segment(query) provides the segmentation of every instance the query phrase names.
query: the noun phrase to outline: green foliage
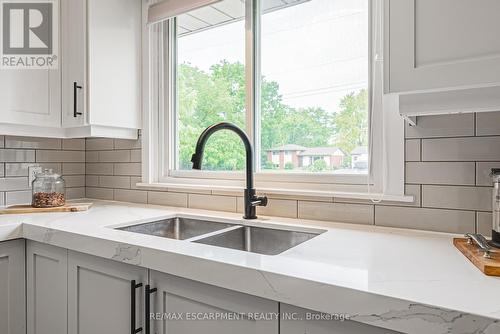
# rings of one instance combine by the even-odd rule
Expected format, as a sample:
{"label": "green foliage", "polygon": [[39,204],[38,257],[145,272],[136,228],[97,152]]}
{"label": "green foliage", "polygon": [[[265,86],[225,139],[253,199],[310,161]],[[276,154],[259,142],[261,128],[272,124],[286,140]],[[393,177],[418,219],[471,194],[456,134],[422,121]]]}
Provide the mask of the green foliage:
{"label": "green foliage", "polygon": [[341,101],[340,105],[341,111],[333,116],[335,139],[338,146],[348,154],[357,146],[367,146],[368,142],[368,128],[367,105],[368,100],[367,95],[367,91],[363,89],[357,94],[352,93],[345,96]]}
{"label": "green foliage", "polygon": [[[349,94],[342,100],[340,113],[333,114],[317,107],[298,109],[284,104],[280,94],[278,83],[263,78],[261,85],[261,135],[263,168],[268,169],[276,169],[268,159],[266,150],[286,144],[295,144],[307,147],[328,146],[332,145],[332,138],[336,139],[336,145],[349,153],[355,146],[367,144],[366,90],[356,94]],[[220,121],[229,121],[245,129],[245,69],[243,64],[223,61],[212,66],[207,73],[187,63],[178,66],[178,116],[179,164],[181,169],[191,169],[190,160],[198,137],[206,127]],[[245,162],[244,147],[239,138],[233,132],[224,131],[213,134],[206,146],[203,163],[204,169],[215,170],[243,170]],[[318,165],[312,169],[323,168],[318,161]],[[286,164],[287,170],[294,166]]]}
{"label": "green foliage", "polygon": [[308,165],[308,171],[313,172],[317,172],[326,171],[328,168],[325,160],[321,159],[317,159],[319,160],[315,160],[309,167]]}
{"label": "green foliage", "polygon": [[286,170],[290,170],[294,169],[294,164],[291,162],[287,162],[284,167]]}

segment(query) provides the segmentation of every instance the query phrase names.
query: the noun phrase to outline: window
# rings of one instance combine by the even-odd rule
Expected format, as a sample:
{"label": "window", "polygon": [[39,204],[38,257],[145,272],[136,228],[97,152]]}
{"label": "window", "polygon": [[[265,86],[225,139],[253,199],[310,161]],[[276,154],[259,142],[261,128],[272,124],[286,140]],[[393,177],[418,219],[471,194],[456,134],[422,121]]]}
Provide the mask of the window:
{"label": "window", "polygon": [[[175,112],[177,127],[175,150],[178,170],[191,170],[191,159],[197,139],[205,128],[220,121],[229,121],[245,129],[246,110],[245,105],[246,96],[245,73],[245,23],[243,19],[245,7],[241,0],[226,1],[179,15],[175,21],[176,41],[176,100]],[[217,170],[240,171],[244,169],[244,149],[238,136],[232,132],[224,131],[215,134],[210,140],[203,164],[204,170]]]}
{"label": "window", "polygon": [[[367,184],[370,191],[384,192],[386,188],[397,189],[391,193],[402,194],[404,166],[403,128],[396,112],[384,112],[396,104],[382,94],[382,1],[358,0],[188,0],[185,8],[176,8],[163,15],[161,9],[181,2],[164,1],[154,8],[153,18],[149,9],[150,22],[163,22],[151,26],[149,37],[153,42],[158,35],[158,49],[150,47],[150,75],[153,93],[157,84],[159,106],[151,102],[145,118],[147,123],[145,147],[150,157],[145,176],[146,182],[205,185],[241,185],[244,175],[244,146],[233,132],[221,131],[212,136],[206,146],[202,171],[192,171],[190,160],[196,141],[203,130],[211,124],[222,121],[232,122],[246,130],[254,145],[256,180],[258,188],[294,188],[306,190],[353,192],[366,192]],[[154,76],[158,70],[165,76]]]}
{"label": "window", "polygon": [[[287,6],[271,0],[261,0],[261,81],[260,136],[261,168],[263,172],[323,172],[340,173],[353,172],[351,154],[354,149],[368,146],[368,45],[368,0],[334,0],[289,1]],[[303,163],[285,158],[285,166],[273,167],[266,158],[266,152],[275,148],[290,145],[296,145]],[[345,153],[345,159],[330,159],[338,149]]]}

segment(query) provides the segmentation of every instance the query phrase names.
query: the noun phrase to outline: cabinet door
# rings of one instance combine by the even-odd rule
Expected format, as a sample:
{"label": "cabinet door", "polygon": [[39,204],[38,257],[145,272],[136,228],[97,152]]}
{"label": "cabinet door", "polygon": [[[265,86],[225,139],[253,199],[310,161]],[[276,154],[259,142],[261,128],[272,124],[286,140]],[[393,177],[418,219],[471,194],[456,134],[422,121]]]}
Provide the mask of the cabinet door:
{"label": "cabinet door", "polygon": [[313,311],[308,310],[285,304],[281,304],[280,307],[281,316],[280,329],[280,334],[396,334],[397,332],[372,326],[349,320],[340,321],[332,318],[321,320],[320,319],[321,314]]}
{"label": "cabinet door", "polygon": [[48,127],[60,127],[61,114],[60,87],[61,83],[59,70],[47,70],[43,69],[37,70],[10,69],[8,70],[1,70],[0,79],[0,123],[7,123]]}
{"label": "cabinet door", "polygon": [[[63,41],[63,73],[62,96],[62,121],[64,127],[80,126],[85,124],[86,114],[86,100],[87,84],[85,79],[85,75],[87,67],[86,56],[86,24],[87,15],[86,0],[65,0],[61,2],[62,18],[61,24],[63,28],[61,32]],[[75,89],[75,83],[80,88]],[[76,115],[75,112],[75,101],[76,103]]]}
{"label": "cabinet door", "polygon": [[0,243],[0,333],[7,334],[17,334],[26,333],[25,319],[25,247],[24,240],[14,240]]}
{"label": "cabinet door", "polygon": [[42,334],[67,333],[67,250],[62,248],[57,247],[31,241],[27,241],[27,330],[28,334]]}
{"label": "cabinet door", "polygon": [[[152,295],[151,303],[152,307],[151,314],[159,313],[158,317],[151,321],[151,326],[155,329],[155,333],[172,334],[278,334],[278,303],[264,299],[185,279],[150,270],[150,283],[152,288],[157,288],[157,292]],[[203,320],[207,317],[227,316],[240,315],[240,320]],[[256,313],[269,316],[270,320],[257,319],[256,316],[252,318],[248,315]]]}
{"label": "cabinet door", "polygon": [[142,41],[142,0],[87,0],[88,6],[88,66],[88,94],[89,124],[96,125],[134,129],[139,129],[141,125],[141,63]]}
{"label": "cabinet door", "polygon": [[388,0],[385,11],[386,19],[386,69],[386,91],[393,92],[410,91],[462,86],[471,86],[496,83],[500,83],[500,41],[498,34],[500,23],[498,16],[500,9],[500,0],[483,0],[479,2],[467,0]]}
{"label": "cabinet door", "polygon": [[[94,334],[98,333],[115,334],[131,333],[131,281],[134,280],[138,283],[146,284],[148,276],[147,269],[142,268],[80,253],[69,251],[68,290],[68,333],[73,334]],[[136,305],[135,309],[136,321],[136,327],[142,327],[143,311],[142,287],[134,291],[136,295]]]}

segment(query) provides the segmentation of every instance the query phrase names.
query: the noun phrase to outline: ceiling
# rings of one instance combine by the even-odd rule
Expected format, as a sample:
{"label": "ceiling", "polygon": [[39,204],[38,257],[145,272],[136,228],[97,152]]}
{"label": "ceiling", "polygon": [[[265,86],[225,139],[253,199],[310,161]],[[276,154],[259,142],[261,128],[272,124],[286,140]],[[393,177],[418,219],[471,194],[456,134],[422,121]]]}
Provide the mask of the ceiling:
{"label": "ceiling", "polygon": [[[185,14],[178,16],[177,21],[177,28],[179,36],[185,35],[236,21],[244,19],[245,13],[244,14],[245,6],[244,0],[225,0],[214,4],[197,9]],[[281,9],[289,6],[293,6],[311,0],[261,0],[262,11],[265,13]]]}

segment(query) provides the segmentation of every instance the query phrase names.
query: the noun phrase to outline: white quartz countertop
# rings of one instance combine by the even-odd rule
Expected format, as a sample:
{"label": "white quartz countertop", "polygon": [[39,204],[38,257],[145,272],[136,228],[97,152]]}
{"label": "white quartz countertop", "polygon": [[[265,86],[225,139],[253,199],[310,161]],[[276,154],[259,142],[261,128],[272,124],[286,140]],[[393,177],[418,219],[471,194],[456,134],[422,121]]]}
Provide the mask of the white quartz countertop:
{"label": "white quartz countertop", "polygon": [[114,202],[88,200],[95,204],[88,212],[30,214],[0,216],[0,240],[24,238],[156,270],[210,284],[322,312],[350,314],[352,320],[407,333],[500,333],[500,279],[486,276],[473,266],[452,244],[453,235],[447,234],[358,225],[279,218],[263,217],[250,223],[260,226],[287,225],[299,230],[315,228],[326,230],[323,234],[278,255],[270,256],[117,230],[112,227],[131,225],[177,215],[244,224],[240,214]]}

